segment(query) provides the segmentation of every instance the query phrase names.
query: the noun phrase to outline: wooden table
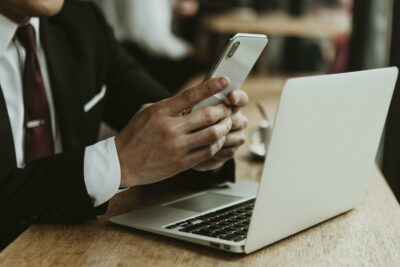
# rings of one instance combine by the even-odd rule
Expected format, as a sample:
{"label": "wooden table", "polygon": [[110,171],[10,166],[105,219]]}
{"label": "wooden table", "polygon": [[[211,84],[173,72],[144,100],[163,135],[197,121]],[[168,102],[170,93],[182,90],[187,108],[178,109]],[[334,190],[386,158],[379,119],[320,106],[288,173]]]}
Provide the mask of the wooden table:
{"label": "wooden table", "polygon": [[[36,226],[30,228],[0,254],[0,266],[7,266],[178,266],[400,266],[400,208],[379,170],[375,169],[365,200],[361,206],[354,210],[247,256],[233,254],[148,233],[112,225],[106,221],[109,217],[133,209],[169,200],[191,193],[199,189],[189,185],[176,186],[170,182],[156,185],[133,188],[116,196],[111,202],[109,212],[97,220],[85,224]],[[250,78],[244,87],[248,91],[252,101],[244,111],[251,118],[248,133],[257,125],[257,121],[261,118],[255,106],[254,100],[262,100],[271,116],[274,114],[280,89],[285,81],[281,78]],[[239,179],[258,180],[260,176],[262,163],[250,161],[248,147],[243,147],[237,157],[237,175]]]}

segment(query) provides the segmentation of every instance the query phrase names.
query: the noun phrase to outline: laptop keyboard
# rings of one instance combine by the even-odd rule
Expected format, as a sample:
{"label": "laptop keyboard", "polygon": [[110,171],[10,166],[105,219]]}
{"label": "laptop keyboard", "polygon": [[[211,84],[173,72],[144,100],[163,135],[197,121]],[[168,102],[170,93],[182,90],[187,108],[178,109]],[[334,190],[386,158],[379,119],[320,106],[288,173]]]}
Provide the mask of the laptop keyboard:
{"label": "laptop keyboard", "polygon": [[255,198],[226,208],[225,208],[202,215],[190,219],[166,226],[165,229],[177,229],[178,231],[226,240],[238,242],[246,238],[254,206]]}

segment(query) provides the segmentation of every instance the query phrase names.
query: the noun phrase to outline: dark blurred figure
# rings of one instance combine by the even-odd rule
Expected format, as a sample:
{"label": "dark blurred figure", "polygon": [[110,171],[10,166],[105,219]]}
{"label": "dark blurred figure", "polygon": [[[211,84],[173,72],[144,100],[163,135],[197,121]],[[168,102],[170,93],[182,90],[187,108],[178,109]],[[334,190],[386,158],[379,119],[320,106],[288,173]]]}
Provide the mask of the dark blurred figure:
{"label": "dark blurred figure", "polygon": [[[289,72],[311,72],[320,71],[326,68],[321,49],[320,44],[313,40],[307,40],[295,37],[290,37],[286,39],[285,45],[284,62],[285,62],[284,69]],[[293,16],[302,16],[307,14],[313,9],[317,7],[326,7],[351,9],[352,0],[288,0],[287,11]],[[349,41],[350,36],[346,35],[342,35],[337,37],[334,41],[336,54],[332,65],[326,70],[330,73],[338,73],[347,71],[348,65]]]}
{"label": "dark blurred figure", "polygon": [[[397,199],[400,203],[400,125],[400,83],[398,80],[392,101],[387,121],[386,128],[384,151],[383,160],[383,172]],[[399,49],[400,45],[400,1],[393,1],[393,13],[392,32],[390,58],[390,65],[400,67],[400,53]]]}

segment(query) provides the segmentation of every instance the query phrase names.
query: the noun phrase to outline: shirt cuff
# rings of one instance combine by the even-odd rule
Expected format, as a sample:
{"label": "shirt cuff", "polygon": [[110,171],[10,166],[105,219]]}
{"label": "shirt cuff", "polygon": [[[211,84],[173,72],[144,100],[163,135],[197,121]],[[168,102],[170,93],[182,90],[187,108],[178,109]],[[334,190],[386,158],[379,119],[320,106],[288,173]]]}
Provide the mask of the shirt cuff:
{"label": "shirt cuff", "polygon": [[84,180],[88,194],[94,201],[94,207],[100,206],[112,198],[115,194],[119,192],[119,188],[121,177],[121,172],[119,160],[115,144],[114,137],[112,137],[87,147],[86,146],[84,160]]}

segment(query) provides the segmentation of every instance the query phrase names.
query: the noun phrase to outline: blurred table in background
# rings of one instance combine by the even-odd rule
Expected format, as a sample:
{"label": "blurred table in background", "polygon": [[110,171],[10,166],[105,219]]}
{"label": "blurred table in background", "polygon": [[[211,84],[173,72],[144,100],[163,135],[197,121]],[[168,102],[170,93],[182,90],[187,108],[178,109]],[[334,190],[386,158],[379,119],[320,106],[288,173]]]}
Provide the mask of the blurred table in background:
{"label": "blurred table in background", "polygon": [[[111,202],[108,213],[89,223],[73,225],[43,225],[31,227],[0,254],[0,266],[216,266],[369,266],[400,266],[400,207],[378,169],[374,169],[373,176],[364,202],[356,209],[283,240],[249,255],[237,255],[136,230],[117,226],[108,223],[108,217],[146,206],[172,200],[192,193],[200,189],[189,183],[179,186],[168,181],[160,184],[135,187],[117,195]],[[250,119],[247,133],[248,137],[256,128],[261,117],[256,107],[256,102],[261,101],[272,118],[275,114],[280,92],[287,77],[250,77],[243,87],[250,95],[250,104],[243,110]],[[239,152],[236,158],[237,166],[236,174],[239,180],[259,180],[263,166],[262,162],[251,160],[248,142]]]}
{"label": "blurred table in background", "polygon": [[[352,16],[345,9],[322,8],[303,16],[292,16],[282,11],[276,11],[262,14],[258,14],[254,11],[246,9],[213,15],[207,15],[203,17],[201,21],[202,29],[201,40],[198,45],[207,51],[206,54],[216,56],[214,52],[222,48],[227,39],[227,36],[240,32],[266,34],[271,40],[276,41],[275,37],[292,37],[316,40],[324,58],[328,62],[330,67],[345,63],[338,63],[339,56],[347,58],[347,53],[352,27]],[[262,74],[268,72],[268,59],[272,57],[268,53],[269,47],[274,47],[274,43],[270,43],[260,58],[256,66],[257,73]],[[283,52],[281,62],[285,57],[285,50]],[[296,57],[289,60],[301,60]],[[347,45],[342,45],[344,41]]]}
{"label": "blurred table in background", "polygon": [[343,10],[329,9],[325,9],[318,12],[314,12],[305,16],[297,17],[291,16],[284,12],[274,12],[257,15],[254,13],[247,11],[240,12],[240,11],[207,16],[203,18],[202,23],[206,30],[219,34],[229,34],[239,32],[259,33],[276,36],[310,38],[327,38],[331,39],[344,34],[350,34],[351,30],[351,16]]}

